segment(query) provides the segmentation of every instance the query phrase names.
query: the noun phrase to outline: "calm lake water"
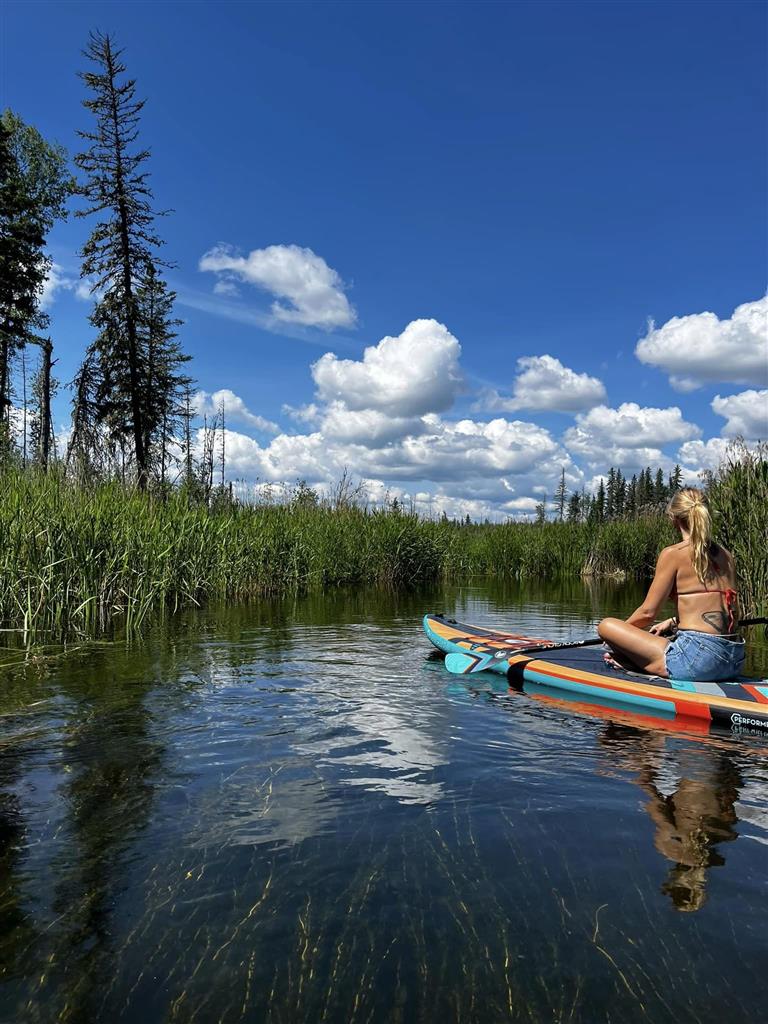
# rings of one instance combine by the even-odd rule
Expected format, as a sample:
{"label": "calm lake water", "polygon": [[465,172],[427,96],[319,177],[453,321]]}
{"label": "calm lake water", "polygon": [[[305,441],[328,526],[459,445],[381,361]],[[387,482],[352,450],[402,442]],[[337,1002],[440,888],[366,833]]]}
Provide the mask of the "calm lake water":
{"label": "calm lake water", "polygon": [[[412,595],[336,594],[189,613],[147,631],[141,642],[88,644],[30,659],[8,648],[0,658],[0,1020],[32,1022],[442,1021],[623,1022],[755,1021],[768,1016],[766,898],[768,894],[768,741],[726,735],[701,738],[578,713],[511,692],[499,677],[452,678],[430,654],[419,623],[424,610],[445,611],[469,621],[564,638],[587,635],[602,613],[630,611],[640,596],[634,588],[573,584],[452,588]],[[768,668],[764,645],[752,667]]]}

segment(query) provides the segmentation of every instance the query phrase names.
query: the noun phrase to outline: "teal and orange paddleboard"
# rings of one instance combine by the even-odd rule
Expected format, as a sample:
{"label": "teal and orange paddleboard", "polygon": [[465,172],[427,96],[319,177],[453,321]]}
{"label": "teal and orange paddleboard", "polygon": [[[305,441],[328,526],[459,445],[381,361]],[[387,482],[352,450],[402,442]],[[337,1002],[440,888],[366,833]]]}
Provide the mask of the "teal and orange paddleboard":
{"label": "teal and orange paddleboard", "polygon": [[[624,708],[663,719],[680,718],[706,726],[713,724],[741,733],[768,734],[768,680],[742,677],[732,682],[697,682],[681,681],[611,668],[603,660],[603,648],[599,646],[567,646],[551,641],[552,650],[545,649],[546,639],[465,624],[442,615],[427,614],[423,621],[425,633],[434,646],[447,655],[467,655],[475,662],[473,670],[486,669],[507,676],[512,684],[533,686],[575,696],[582,704],[614,702]],[[539,647],[536,652],[525,653],[528,647]]]}

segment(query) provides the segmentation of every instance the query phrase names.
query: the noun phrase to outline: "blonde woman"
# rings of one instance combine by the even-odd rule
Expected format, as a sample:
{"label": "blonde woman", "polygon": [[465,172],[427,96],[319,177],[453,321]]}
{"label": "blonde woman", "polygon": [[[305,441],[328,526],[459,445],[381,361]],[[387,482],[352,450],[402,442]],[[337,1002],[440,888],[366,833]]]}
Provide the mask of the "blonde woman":
{"label": "blonde woman", "polygon": [[[724,681],[736,678],[742,670],[744,659],[744,639],[736,633],[737,617],[736,573],[732,554],[712,541],[711,519],[704,494],[696,488],[684,488],[675,494],[668,506],[668,514],[681,534],[681,542],[664,549],[659,556],[653,581],[641,606],[625,621],[609,617],[600,622],[597,630],[612,652],[605,660],[614,667],[621,668],[623,663],[661,677],[692,681]],[[669,598],[677,601],[677,616],[654,624],[659,609]]]}

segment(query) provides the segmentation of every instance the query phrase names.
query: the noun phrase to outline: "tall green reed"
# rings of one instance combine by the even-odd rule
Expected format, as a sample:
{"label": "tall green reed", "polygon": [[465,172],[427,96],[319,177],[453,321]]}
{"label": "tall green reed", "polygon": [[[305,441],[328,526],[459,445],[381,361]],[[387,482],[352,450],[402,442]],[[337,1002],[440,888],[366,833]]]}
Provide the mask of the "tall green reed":
{"label": "tall green reed", "polygon": [[739,590],[742,613],[751,616],[768,614],[768,444],[762,444],[755,450],[750,450],[738,439],[731,446],[721,466],[708,480],[708,495],[714,518],[715,533],[719,541],[733,553],[739,575]]}
{"label": "tall green reed", "polygon": [[[56,475],[14,469],[0,477],[0,625],[61,636],[99,633],[118,623],[135,630],[158,608],[174,609],[215,599],[239,600],[288,590],[373,585],[403,588],[443,578],[459,579],[471,576],[533,578],[624,575],[642,579],[651,573],[660,548],[675,539],[663,516],[602,524],[544,523],[463,524],[425,519],[399,509],[366,509],[351,502],[221,503],[211,509],[191,502],[182,490],[155,496],[128,490],[114,481],[78,486]],[[765,540],[768,503],[768,461],[756,456],[734,460],[710,481],[710,489],[721,539],[734,550],[741,569],[745,609],[753,613],[765,608],[768,589],[768,558]]]}

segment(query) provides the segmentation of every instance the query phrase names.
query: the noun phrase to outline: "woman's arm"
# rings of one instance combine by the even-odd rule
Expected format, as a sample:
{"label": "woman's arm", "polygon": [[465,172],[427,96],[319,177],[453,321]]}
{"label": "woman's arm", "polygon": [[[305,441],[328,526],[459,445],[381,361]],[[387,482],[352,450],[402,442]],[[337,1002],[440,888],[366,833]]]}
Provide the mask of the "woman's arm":
{"label": "woman's arm", "polygon": [[656,566],[655,575],[643,602],[625,622],[645,630],[652,625],[656,618],[659,608],[669,597],[675,584],[677,567],[675,555],[672,549],[666,548],[660,554]]}

